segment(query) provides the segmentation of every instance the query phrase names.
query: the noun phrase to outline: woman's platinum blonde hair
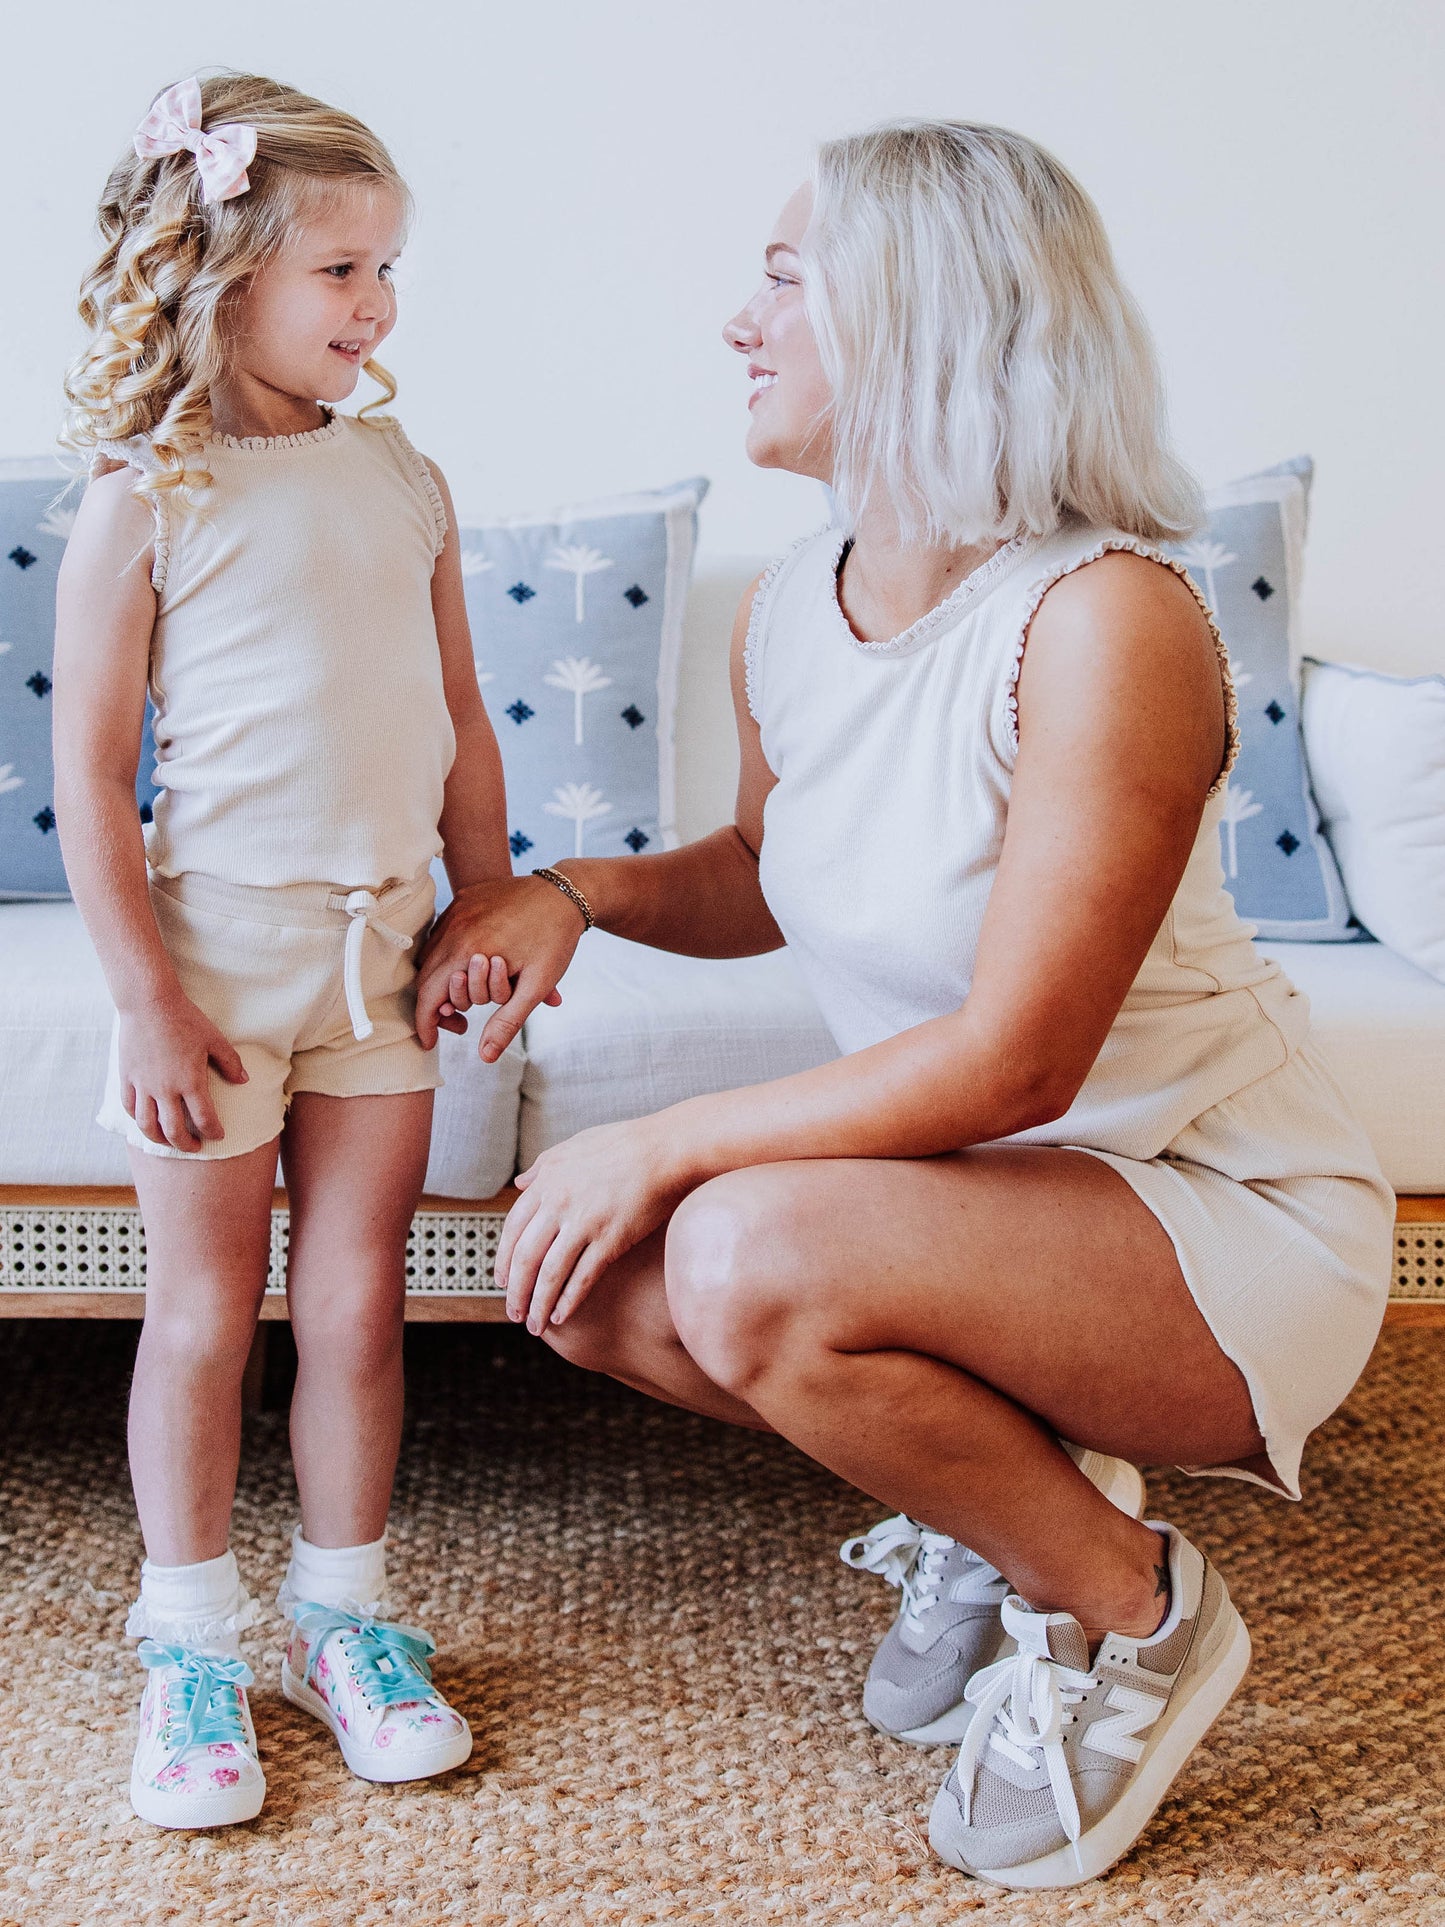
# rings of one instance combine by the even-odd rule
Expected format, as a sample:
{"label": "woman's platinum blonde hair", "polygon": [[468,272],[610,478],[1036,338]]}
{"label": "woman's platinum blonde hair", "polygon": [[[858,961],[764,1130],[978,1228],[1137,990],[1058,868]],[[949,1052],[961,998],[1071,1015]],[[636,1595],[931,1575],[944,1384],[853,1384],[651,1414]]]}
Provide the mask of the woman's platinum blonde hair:
{"label": "woman's platinum blonde hair", "polygon": [[[397,194],[409,219],[410,196],[384,144],[359,120],[279,82],[253,74],[223,73],[201,78],[202,126],[247,122],[258,134],[248,192],[213,204],[204,203],[194,157],[188,151],[147,160],[128,150],[110,173],[97,214],[104,250],[83,280],[78,310],[91,339],[66,376],[65,392],[71,405],[60,441],[85,456],[99,444],[144,434],[162,466],[138,480],[135,491],[190,505],[212,480],[198,456],[211,430],[210,387],[228,368],[227,302],[305,226],[357,185],[386,187]],[[374,359],[363,366],[384,393],[367,407],[385,406],[396,394],[395,380]]]}
{"label": "woman's platinum blonde hair", "polygon": [[1180,538],[1196,527],[1203,511],[1197,484],[1169,447],[1161,381],[1147,327],[1119,278],[1098,211],[1074,178],[1038,144],[1009,130],[975,123],[907,121],[826,143],[817,154],[813,210],[803,243],[805,301],[832,391],[833,485],[840,519],[853,527],[870,502],[886,501],[906,539],[969,545],[1052,530],[1069,514],[1149,540]]}

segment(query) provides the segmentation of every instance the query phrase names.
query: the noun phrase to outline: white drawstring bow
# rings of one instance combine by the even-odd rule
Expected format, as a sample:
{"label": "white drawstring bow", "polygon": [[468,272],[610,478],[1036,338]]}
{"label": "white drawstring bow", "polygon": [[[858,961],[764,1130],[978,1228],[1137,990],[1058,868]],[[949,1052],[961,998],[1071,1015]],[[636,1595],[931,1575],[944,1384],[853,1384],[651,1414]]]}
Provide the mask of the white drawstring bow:
{"label": "white drawstring bow", "polygon": [[346,936],[343,963],[343,981],[347,1006],[355,1038],[365,1042],[374,1032],[364,999],[361,972],[362,949],[368,928],[401,952],[412,948],[412,938],[395,929],[380,916],[378,897],[369,890],[359,889],[328,899],[328,908],[344,909],[350,921]]}

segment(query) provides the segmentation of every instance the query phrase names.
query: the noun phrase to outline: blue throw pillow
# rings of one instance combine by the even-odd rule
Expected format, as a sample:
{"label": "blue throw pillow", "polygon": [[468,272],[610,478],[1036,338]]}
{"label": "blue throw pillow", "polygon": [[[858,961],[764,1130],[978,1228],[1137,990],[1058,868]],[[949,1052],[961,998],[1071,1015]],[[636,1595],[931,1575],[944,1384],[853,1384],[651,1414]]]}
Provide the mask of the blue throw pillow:
{"label": "blue throw pillow", "polygon": [[695,478],[666,489],[617,497],[531,516],[462,524],[458,536],[479,682],[502,752],[507,787],[509,844],[518,873],[573,855],[626,855],[675,847],[674,721],[684,613],[705,479]]}
{"label": "blue throw pillow", "polygon": [[[67,474],[54,459],[0,460],[0,900],[62,898],[69,895],[56,828],[51,740],[55,587],[60,562],[75,516],[77,494],[58,500],[66,486]],[[136,789],[143,819],[148,819],[155,792],[151,779],[154,751],[148,717]]]}
{"label": "blue throw pillow", "polygon": [[1343,941],[1358,938],[1333,854],[1324,838],[1309,781],[1300,728],[1298,609],[1312,460],[1302,457],[1207,493],[1208,531],[1170,552],[1186,566],[1213,610],[1230,655],[1239,706],[1240,752],[1230,780],[1221,840],[1225,880],[1241,915],[1267,940]]}

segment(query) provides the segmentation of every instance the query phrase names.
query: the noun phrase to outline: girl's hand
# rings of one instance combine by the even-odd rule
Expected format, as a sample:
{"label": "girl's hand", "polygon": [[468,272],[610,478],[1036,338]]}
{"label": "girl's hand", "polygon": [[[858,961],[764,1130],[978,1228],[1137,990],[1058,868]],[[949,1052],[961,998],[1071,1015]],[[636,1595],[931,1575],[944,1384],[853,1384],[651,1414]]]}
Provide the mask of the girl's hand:
{"label": "girl's hand", "polygon": [[120,1077],[124,1107],[148,1141],[190,1153],[201,1150],[203,1141],[219,1141],[225,1136],[210,1092],[209,1071],[211,1064],[229,1083],[244,1084],[249,1078],[238,1052],[203,1012],[186,998],[180,997],[173,1003],[121,1015],[119,1047]]}
{"label": "girl's hand", "polygon": [[495,1265],[495,1283],[505,1291],[508,1316],[538,1335],[548,1323],[559,1326],[579,1307],[604,1271],[667,1219],[694,1183],[666,1148],[666,1127],[659,1129],[662,1113],[652,1117],[587,1129],[543,1153],[516,1181],[522,1193],[504,1223]]}
{"label": "girl's hand", "polygon": [[[488,958],[474,955],[466,969],[453,971],[447,985],[447,999],[437,1007],[435,1020],[439,1029],[445,1029],[454,1034],[465,1035],[467,1020],[464,1013],[474,1005],[494,1004],[501,1007],[510,997],[511,981],[505,959],[499,956]],[[554,991],[553,999],[560,1001]]]}
{"label": "girl's hand", "polygon": [[511,1043],[537,1005],[561,1002],[555,986],[570,963],[585,926],[580,913],[564,894],[542,878],[503,878],[462,888],[433,927],[419,961],[415,1020],[418,1038],[426,1049],[435,1046],[439,1027],[460,1028],[451,1018],[475,1004],[499,1003],[480,1035],[479,1054],[483,1062],[495,1062]]}

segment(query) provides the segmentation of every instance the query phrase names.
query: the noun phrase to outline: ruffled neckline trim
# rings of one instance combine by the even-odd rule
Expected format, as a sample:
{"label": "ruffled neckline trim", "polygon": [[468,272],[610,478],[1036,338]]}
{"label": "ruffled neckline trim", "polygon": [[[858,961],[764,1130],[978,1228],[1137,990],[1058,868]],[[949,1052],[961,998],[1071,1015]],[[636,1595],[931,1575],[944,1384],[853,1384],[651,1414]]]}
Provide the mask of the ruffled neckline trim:
{"label": "ruffled neckline trim", "polygon": [[839,573],[851,540],[845,531],[838,531],[830,549],[827,574],[829,607],[838,628],[852,647],[869,656],[889,656],[906,654],[932,638],[939,630],[953,624],[996,583],[1039,538],[1026,532],[1003,544],[994,554],[963,578],[947,596],[897,636],[869,642],[856,636],[841,606],[839,595]]}
{"label": "ruffled neckline trim", "polygon": [[327,419],[321,426],[313,430],[282,436],[237,436],[222,434],[214,434],[208,438],[207,446],[218,446],[250,453],[276,452],[304,448],[327,443],[337,438],[342,432],[345,418],[336,409],[326,409]]}

